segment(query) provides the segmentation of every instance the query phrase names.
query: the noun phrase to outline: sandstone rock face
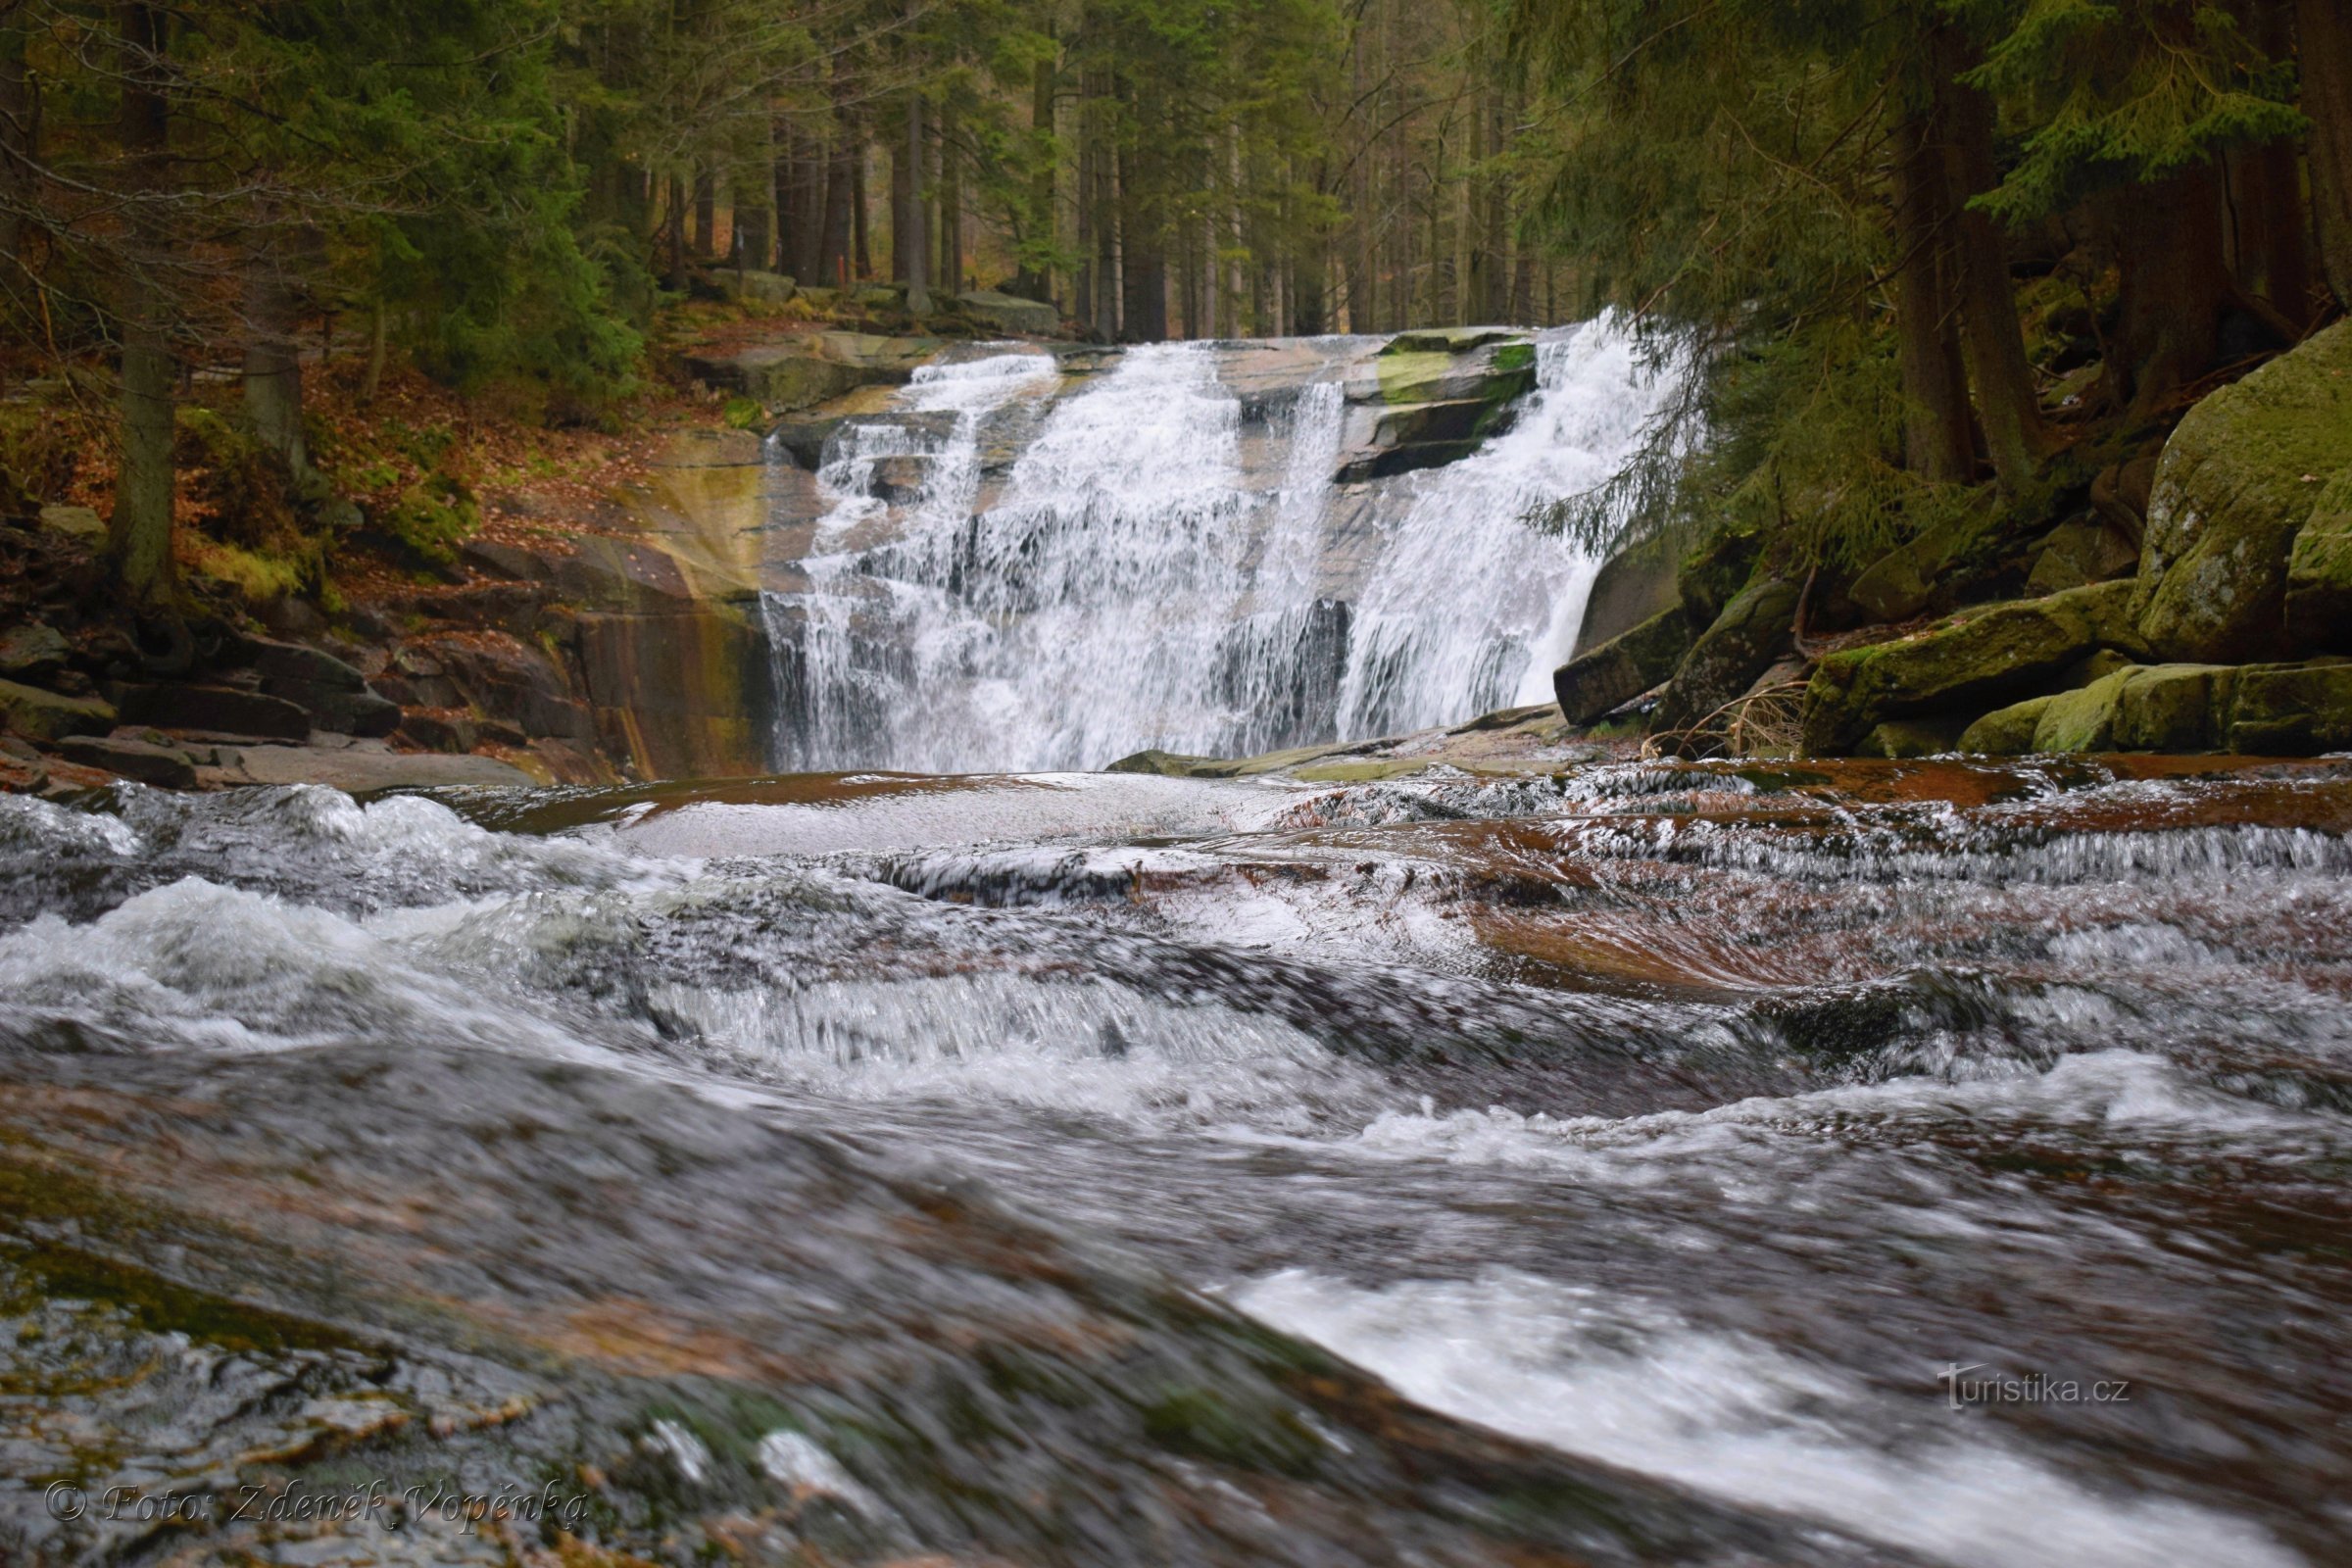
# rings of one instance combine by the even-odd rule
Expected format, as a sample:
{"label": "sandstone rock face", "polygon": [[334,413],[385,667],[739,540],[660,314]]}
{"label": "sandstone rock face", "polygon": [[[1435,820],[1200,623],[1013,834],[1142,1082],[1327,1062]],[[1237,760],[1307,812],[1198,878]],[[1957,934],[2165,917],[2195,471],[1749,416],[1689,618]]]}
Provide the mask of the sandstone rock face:
{"label": "sandstone rock face", "polygon": [[2288,562],[2285,612],[2287,638],[2298,651],[2352,653],[2352,466],[2347,466],[2321,490],[2312,513],[2295,536]]}
{"label": "sandstone rock face", "polygon": [[2289,650],[2285,613],[2289,557],[2298,532],[2311,520],[2323,487],[2352,461],[2352,321],[2329,328],[2191,409],[2166,446],[2151,492],[2136,609],[2142,634],[2162,658],[2231,662],[2278,658]]}
{"label": "sandstone rock face", "polygon": [[1554,672],[1554,689],[1563,716],[1572,724],[1590,724],[1611,710],[1671,678],[1695,639],[1696,631],[1678,604],[1628,631],[1576,658]]}
{"label": "sandstone rock face", "polygon": [[0,718],[8,729],[34,741],[55,742],[70,736],[107,734],[119,721],[115,708],[94,698],[74,698],[12,681],[0,680]]}
{"label": "sandstone rock face", "polygon": [[2136,636],[2129,613],[2133,584],[2122,582],[2073,590],[2038,600],[2006,603],[1908,638],[1843,651],[1822,660],[1806,692],[1803,745],[1817,755],[1842,755],[1886,719],[1980,709],[2047,682],[2102,646],[2135,649]]}
{"label": "sandstone rock face", "polygon": [[1536,346],[1522,334],[1498,329],[1400,333],[1349,375],[1345,393],[1350,407],[1338,480],[1347,484],[1452,463],[1476,450],[1483,439],[1506,427],[1515,402],[1536,388]]}
{"label": "sandstone rock face", "polygon": [[891,337],[844,331],[826,331],[796,336],[724,355],[687,357],[686,372],[711,386],[739,393],[779,414],[803,412],[866,385],[899,385],[945,346],[943,340],[925,337]]}
{"label": "sandstone rock face", "polygon": [[1789,583],[1769,578],[1749,585],[1735,596],[1694,643],[1676,670],[1655,717],[1654,729],[1662,735],[1686,729],[1704,720],[1750,689],[1757,677],[1788,649],[1800,589]]}

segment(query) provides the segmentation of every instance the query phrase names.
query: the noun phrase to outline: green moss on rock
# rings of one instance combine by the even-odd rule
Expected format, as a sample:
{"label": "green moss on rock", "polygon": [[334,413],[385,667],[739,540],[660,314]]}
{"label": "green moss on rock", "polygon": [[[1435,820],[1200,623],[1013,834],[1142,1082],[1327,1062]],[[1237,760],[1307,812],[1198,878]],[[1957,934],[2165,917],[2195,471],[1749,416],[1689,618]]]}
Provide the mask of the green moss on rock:
{"label": "green moss on rock", "polygon": [[2299,650],[2314,652],[2352,652],[2352,466],[2347,466],[2322,489],[2311,514],[2297,532],[2289,556],[2285,604],[2286,628],[2290,642]]}
{"label": "green moss on rock", "polygon": [[1959,739],[1957,750],[1966,753],[1996,756],[2017,756],[2034,751],[2034,736],[2042,715],[2057,698],[2046,695],[2010,705],[1984,715],[1968,726]]}
{"label": "green moss on rock", "polygon": [[2289,649],[2284,612],[2291,548],[2318,501],[2314,480],[2338,473],[2352,450],[2352,321],[2335,325],[2190,409],[2166,446],[2152,491],[2140,571],[2139,626],[2159,655],[2174,660],[2231,662],[2279,658]]}
{"label": "green moss on rock", "polygon": [[2352,749],[2352,662],[2291,665],[2256,665],[2238,671],[2231,702],[2228,743],[2230,751],[2252,756],[2290,756]]}
{"label": "green moss on rock", "polygon": [[1588,724],[1670,678],[1694,641],[1695,629],[1678,604],[1556,669],[1553,686],[1563,716],[1573,724]]}
{"label": "green moss on rock", "polygon": [[2003,697],[2030,692],[2101,647],[2133,639],[2129,613],[2132,584],[2116,583],[2078,589],[2036,600],[1999,605],[1910,637],[1836,653],[1821,661],[1807,690],[1803,721],[1805,750],[1818,755],[1842,755],[1886,719],[1981,708]]}

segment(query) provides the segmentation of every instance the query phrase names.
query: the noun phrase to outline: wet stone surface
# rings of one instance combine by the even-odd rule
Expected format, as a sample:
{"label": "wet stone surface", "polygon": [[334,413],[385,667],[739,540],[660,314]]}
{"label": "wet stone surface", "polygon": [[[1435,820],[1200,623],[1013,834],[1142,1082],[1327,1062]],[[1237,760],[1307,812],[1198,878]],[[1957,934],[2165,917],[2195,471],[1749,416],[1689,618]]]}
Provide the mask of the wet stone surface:
{"label": "wet stone surface", "polygon": [[1581,764],[1396,779],[816,776],[626,790],[463,790],[360,801],[317,787],[188,798],[128,786],[72,804],[0,799],[0,1556],[28,1562],[519,1563],[2331,1563],[2352,1544],[2344,1228],[2352,1218],[2352,765],[2086,759],[2058,763]]}

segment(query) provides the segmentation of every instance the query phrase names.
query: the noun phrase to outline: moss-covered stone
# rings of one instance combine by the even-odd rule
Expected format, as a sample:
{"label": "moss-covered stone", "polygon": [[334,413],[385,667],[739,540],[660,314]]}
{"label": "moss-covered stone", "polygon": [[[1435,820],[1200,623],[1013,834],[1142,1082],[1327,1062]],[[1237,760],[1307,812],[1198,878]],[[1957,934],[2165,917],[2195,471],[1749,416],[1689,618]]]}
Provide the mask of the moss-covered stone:
{"label": "moss-covered stone", "polygon": [[1788,649],[1798,596],[1796,585],[1770,578],[1752,583],[1738,593],[1694,643],[1675,672],[1659,708],[1653,728],[1661,735],[1671,735],[1699,725],[1750,689],[1760,675]]}
{"label": "moss-covered stone", "polygon": [[2352,663],[2322,663],[2251,666],[2238,671],[2231,698],[2228,744],[2230,751],[2251,756],[2290,756],[2352,749]]}
{"label": "moss-covered stone", "polygon": [[35,741],[52,742],[74,735],[105,735],[116,725],[118,717],[115,708],[98,699],[71,697],[7,680],[0,680],[0,725]]}
{"label": "moss-covered stone", "polygon": [[1554,689],[1563,716],[1572,724],[1588,724],[1671,677],[1695,639],[1695,629],[1678,604],[1555,670]]}
{"label": "moss-covered stone", "polygon": [[1973,578],[1982,559],[1995,553],[2004,537],[2009,514],[1989,502],[1951,514],[1863,569],[1848,590],[1848,597],[1865,612],[1880,622],[1903,621],[1929,609],[1940,590],[1947,593],[1966,579]]}
{"label": "moss-covered stone", "polygon": [[2139,626],[2160,657],[2178,660],[2231,662],[2279,658],[2289,649],[2284,612],[2290,550],[2318,502],[2317,483],[2340,471],[2352,450],[2352,323],[2339,323],[2191,408],[2166,446],[2152,491],[2140,570]]}
{"label": "moss-covered stone", "polygon": [[2129,611],[2132,586],[2127,582],[2078,589],[2036,600],[1999,605],[1912,636],[1830,655],[1817,668],[1806,693],[1803,745],[1815,755],[1842,755],[1885,720],[1940,711],[1963,712],[2045,683],[2098,648],[2132,639]]}
{"label": "moss-covered stone", "polygon": [[1856,757],[1902,760],[1938,756],[1960,749],[1959,743],[1964,727],[1960,720],[1944,718],[1891,719],[1875,727],[1855,748]]}
{"label": "moss-covered stone", "polygon": [[1686,612],[1696,626],[1710,625],[1737,594],[1747,585],[1762,551],[1762,536],[1758,533],[1727,528],[1710,536],[1684,559],[1677,572],[1677,589]]}
{"label": "moss-covered stone", "polygon": [[2046,695],[2010,705],[1984,715],[1968,726],[1959,739],[1956,749],[1965,753],[1997,756],[2025,755],[2033,751],[2036,729],[2043,714],[2056,699]]}
{"label": "moss-covered stone", "polygon": [[2292,646],[2303,652],[2352,652],[2352,466],[2346,467],[2322,489],[2314,509],[2295,536],[2288,562],[2285,609],[2286,629]]}
{"label": "moss-covered stone", "polygon": [[2104,677],[2085,687],[2056,695],[2043,710],[2034,729],[2032,750],[2046,753],[2086,753],[2116,750],[2113,740],[2116,710],[2123,687],[2132,672],[2126,669]]}

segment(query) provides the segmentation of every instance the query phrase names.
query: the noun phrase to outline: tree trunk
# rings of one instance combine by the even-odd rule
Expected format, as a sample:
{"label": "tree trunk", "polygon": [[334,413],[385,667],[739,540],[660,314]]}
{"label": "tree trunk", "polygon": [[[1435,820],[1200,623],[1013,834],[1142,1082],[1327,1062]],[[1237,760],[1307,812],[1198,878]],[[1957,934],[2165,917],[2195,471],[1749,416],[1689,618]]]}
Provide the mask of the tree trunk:
{"label": "tree trunk", "polygon": [[1905,398],[1905,466],[1931,482],[1965,483],[1973,477],[1976,462],[1965,367],[1957,324],[1961,313],[1954,292],[1948,181],[1942,158],[1922,116],[1906,116],[1896,129],[1894,172],[1896,240],[1899,250],[1895,286],[1898,352]]}
{"label": "tree trunk", "polygon": [[23,300],[29,292],[23,254],[24,218],[33,188],[30,167],[34,153],[34,102],[26,68],[27,31],[21,16],[0,13],[0,298]]}
{"label": "tree trunk", "polygon": [[962,230],[961,172],[955,141],[955,123],[952,108],[941,106],[936,150],[940,179],[939,184],[940,226],[938,243],[939,284],[942,290],[951,295],[961,291],[963,284],[963,241]]}
{"label": "tree trunk", "polygon": [[927,238],[927,202],[925,175],[928,159],[925,105],[919,90],[907,93],[906,137],[906,227],[904,241],[902,267],[906,289],[906,310],[914,316],[929,315],[931,307],[929,283],[930,260]]}
{"label": "tree trunk", "polygon": [[281,458],[297,482],[309,476],[311,466],[303,424],[303,390],[297,341],[298,303],[278,258],[269,253],[266,242],[251,259],[246,280],[245,310],[248,338],[243,367],[243,394],[248,418],[259,442]]}
{"label": "tree trunk", "polygon": [[2316,210],[2325,275],[2338,303],[2352,310],[2352,10],[2341,0],[2298,0],[2296,9],[2302,108],[2313,123],[2310,148],[2312,200]]}
{"label": "tree trunk", "polygon": [[714,171],[706,166],[698,172],[695,182],[695,244],[698,258],[706,264],[719,259],[715,238],[716,224],[716,179]]}
{"label": "tree trunk", "polygon": [[871,227],[867,172],[868,149],[863,123],[861,120],[853,130],[851,148],[849,152],[852,179],[852,209],[856,272],[860,279],[874,276],[870,239]]}
{"label": "tree trunk", "polygon": [[2027,355],[2002,234],[1992,218],[1966,205],[1999,182],[1994,161],[1992,104],[1984,93],[1955,79],[1980,62],[1973,48],[1949,25],[1939,27],[1936,69],[1939,121],[1956,216],[1954,253],[1960,296],[1963,350],[1993,469],[2004,492],[2017,494],[2033,483],[2050,447]]}
{"label": "tree trunk", "polygon": [[1099,270],[1097,264],[1099,194],[1100,138],[1095,122],[1094,81],[1093,73],[1081,73],[1077,129],[1079,138],[1075,241],[1078,262],[1074,282],[1071,313],[1082,333],[1093,333],[1099,326],[1096,282]]}
{"label": "tree trunk", "polygon": [[859,193],[863,142],[854,125],[838,114],[831,130],[829,163],[824,175],[824,202],[816,270],[810,281],[826,286],[845,287],[850,274],[853,246],[862,252]]}
{"label": "tree trunk", "polygon": [[[1057,61],[1048,52],[1034,65],[1031,85],[1031,132],[1040,149],[1039,167],[1031,181],[1027,236],[1044,256],[1058,251],[1058,153],[1053,150],[1056,127]],[[1021,261],[1013,286],[1017,294],[1056,304],[1058,280],[1051,264]]]}
{"label": "tree trunk", "polygon": [[2110,352],[2110,372],[2119,366],[2126,379],[2120,389],[2134,420],[2152,416],[2177,392],[2211,367],[2218,353],[2219,319],[2226,292],[2219,188],[2214,170],[2208,165],[2185,170],[2152,185],[2124,190],[2112,202],[2121,267],[2121,319],[2118,342]]}
{"label": "tree trunk", "polygon": [[687,285],[686,208],[684,181],[673,175],[667,182],[667,209],[665,218],[668,252],[667,279],[669,288],[674,292],[683,293]]}
{"label": "tree trunk", "polygon": [[167,338],[168,310],[157,271],[167,243],[159,215],[142,205],[162,185],[169,139],[168,79],[164,63],[165,14],[159,6],[129,2],[117,8],[123,82],[120,111],[120,136],[131,188],[128,267],[122,282],[126,295],[122,315],[121,457],[108,540],[129,602],[140,608],[165,608],[177,596],[172,538],[174,398],[178,377]]}

